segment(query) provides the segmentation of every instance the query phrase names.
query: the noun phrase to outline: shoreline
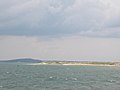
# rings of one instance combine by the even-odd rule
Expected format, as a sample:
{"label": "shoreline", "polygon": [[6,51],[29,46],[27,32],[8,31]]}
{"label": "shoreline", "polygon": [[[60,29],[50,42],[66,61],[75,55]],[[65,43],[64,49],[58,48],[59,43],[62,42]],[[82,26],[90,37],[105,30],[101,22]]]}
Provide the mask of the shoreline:
{"label": "shoreline", "polygon": [[118,65],[104,65],[92,64],[62,64],[65,66],[103,66],[110,67],[114,67]]}
{"label": "shoreline", "polygon": [[98,64],[100,65],[96,64],[45,64],[41,63],[37,63],[35,64],[26,64],[29,65],[53,65],[66,66],[99,66],[103,67],[101,66],[110,67],[120,67],[117,65],[106,65]]}

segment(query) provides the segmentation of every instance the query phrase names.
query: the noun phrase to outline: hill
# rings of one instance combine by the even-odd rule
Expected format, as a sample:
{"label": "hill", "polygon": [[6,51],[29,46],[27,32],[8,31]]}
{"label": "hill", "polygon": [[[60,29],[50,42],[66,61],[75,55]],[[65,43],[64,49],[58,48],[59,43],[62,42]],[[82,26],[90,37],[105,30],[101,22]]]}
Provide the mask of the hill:
{"label": "hill", "polygon": [[22,58],[20,59],[16,59],[10,60],[0,61],[1,62],[6,62],[13,63],[17,62],[26,63],[39,63],[43,61],[35,59],[27,58]]}

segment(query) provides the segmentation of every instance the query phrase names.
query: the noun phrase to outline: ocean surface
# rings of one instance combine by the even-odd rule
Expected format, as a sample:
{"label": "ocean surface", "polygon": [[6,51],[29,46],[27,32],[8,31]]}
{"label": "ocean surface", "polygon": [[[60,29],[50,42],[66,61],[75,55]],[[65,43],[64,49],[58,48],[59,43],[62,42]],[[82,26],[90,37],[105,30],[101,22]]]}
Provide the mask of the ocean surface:
{"label": "ocean surface", "polygon": [[53,65],[34,65],[18,64],[0,63],[0,90],[120,90],[120,67],[108,67],[90,66],[71,66]]}

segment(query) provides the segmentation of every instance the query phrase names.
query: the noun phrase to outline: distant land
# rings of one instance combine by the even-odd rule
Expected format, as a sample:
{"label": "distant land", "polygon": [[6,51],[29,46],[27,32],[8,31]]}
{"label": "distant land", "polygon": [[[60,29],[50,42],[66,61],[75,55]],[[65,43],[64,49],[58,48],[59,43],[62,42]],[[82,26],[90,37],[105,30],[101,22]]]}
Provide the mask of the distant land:
{"label": "distant land", "polygon": [[0,62],[4,62],[13,63],[17,62],[26,63],[39,63],[43,61],[41,60],[34,59],[28,58],[21,58],[19,59],[8,60],[0,61]]}
{"label": "distant land", "polygon": [[27,58],[22,58],[18,59],[8,60],[0,61],[0,62],[4,62],[5,64],[5,62],[10,63],[36,63],[36,65],[83,65],[96,66],[120,66],[120,62],[107,62],[93,61],[63,61],[65,60],[61,61],[49,60],[42,60]]}

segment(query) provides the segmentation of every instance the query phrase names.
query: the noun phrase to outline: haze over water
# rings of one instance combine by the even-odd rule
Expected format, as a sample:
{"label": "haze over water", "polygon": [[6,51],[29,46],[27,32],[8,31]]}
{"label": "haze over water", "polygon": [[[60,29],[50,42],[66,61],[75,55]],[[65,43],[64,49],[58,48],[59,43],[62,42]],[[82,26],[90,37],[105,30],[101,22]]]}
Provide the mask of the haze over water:
{"label": "haze over water", "polygon": [[118,67],[107,67],[89,66],[70,66],[52,65],[36,65],[14,64],[2,64],[4,63],[0,64],[0,90],[119,90],[120,86],[120,68]]}

